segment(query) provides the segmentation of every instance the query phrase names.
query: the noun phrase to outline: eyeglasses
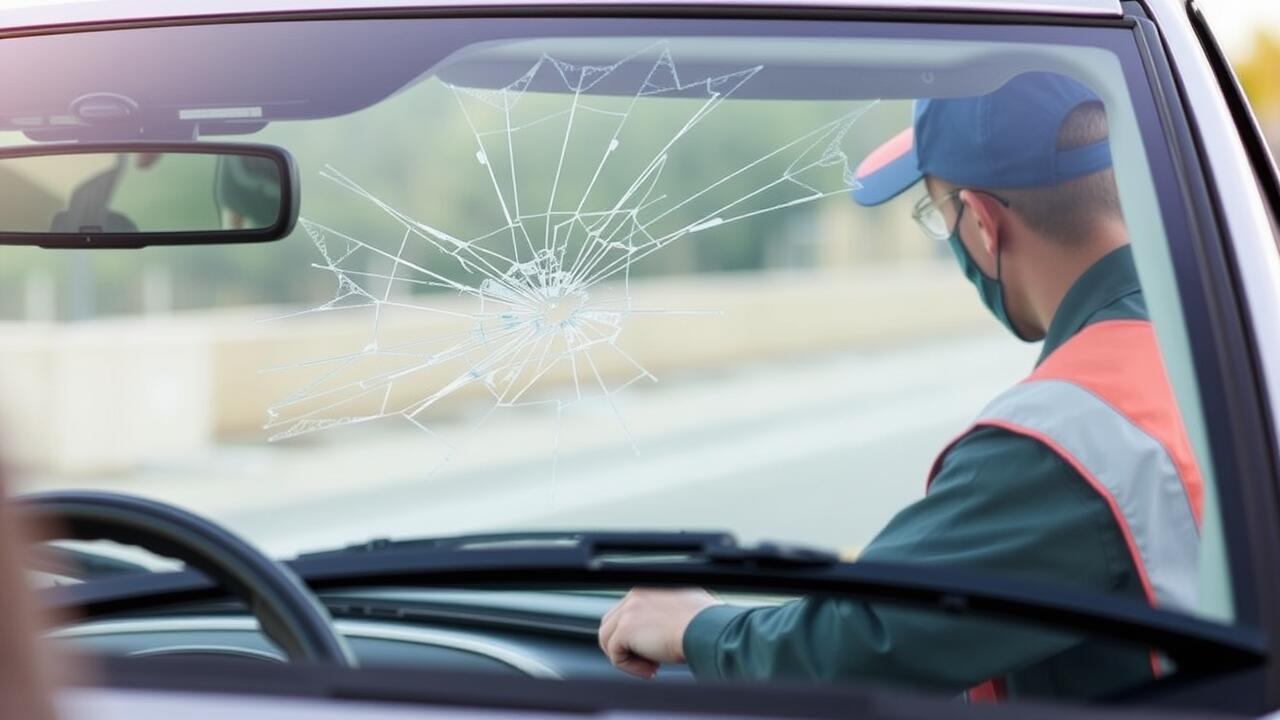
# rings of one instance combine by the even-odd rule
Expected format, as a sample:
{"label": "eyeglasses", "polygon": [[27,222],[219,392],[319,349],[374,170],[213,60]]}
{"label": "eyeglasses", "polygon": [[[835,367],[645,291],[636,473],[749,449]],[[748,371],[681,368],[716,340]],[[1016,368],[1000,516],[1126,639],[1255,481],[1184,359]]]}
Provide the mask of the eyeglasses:
{"label": "eyeglasses", "polygon": [[949,239],[962,216],[965,206],[961,203],[954,223],[948,223],[946,216],[942,209],[945,204],[956,200],[960,192],[967,189],[973,192],[980,192],[994,199],[1006,208],[1012,207],[1010,202],[990,192],[968,188],[959,188],[936,200],[930,195],[923,196],[916,204],[912,212],[912,218],[921,228],[927,237],[934,240],[943,241]]}

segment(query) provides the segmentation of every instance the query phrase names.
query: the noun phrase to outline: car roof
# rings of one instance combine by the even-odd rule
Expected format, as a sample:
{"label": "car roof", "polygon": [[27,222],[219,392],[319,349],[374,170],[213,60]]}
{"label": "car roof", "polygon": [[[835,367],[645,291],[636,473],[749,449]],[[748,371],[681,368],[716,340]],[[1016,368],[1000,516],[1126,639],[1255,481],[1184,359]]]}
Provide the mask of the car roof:
{"label": "car roof", "polygon": [[171,0],[26,0],[30,6],[11,6],[0,12],[0,27],[10,30],[152,20],[185,20],[259,14],[301,14],[326,11],[424,8],[467,8],[526,7],[580,5],[589,6],[641,4],[651,7],[655,5],[708,5],[774,7],[784,10],[789,7],[1004,12],[1099,17],[1117,17],[1122,15],[1120,0],[184,0],[178,3]]}

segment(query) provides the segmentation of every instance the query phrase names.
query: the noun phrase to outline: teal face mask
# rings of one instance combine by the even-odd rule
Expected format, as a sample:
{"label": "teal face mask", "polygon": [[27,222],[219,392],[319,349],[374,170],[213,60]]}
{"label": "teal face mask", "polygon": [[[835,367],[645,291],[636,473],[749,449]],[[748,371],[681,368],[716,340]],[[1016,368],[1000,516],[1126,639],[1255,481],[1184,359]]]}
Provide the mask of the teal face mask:
{"label": "teal face mask", "polygon": [[975,287],[982,302],[1001,324],[1020,340],[1031,343],[1035,340],[1023,336],[1012,323],[1005,304],[1002,284],[1000,280],[1000,257],[998,249],[996,259],[997,277],[993,279],[985,275],[970,255],[960,238],[960,223],[965,207],[961,202],[960,207],[952,234],[947,239],[964,275]]}

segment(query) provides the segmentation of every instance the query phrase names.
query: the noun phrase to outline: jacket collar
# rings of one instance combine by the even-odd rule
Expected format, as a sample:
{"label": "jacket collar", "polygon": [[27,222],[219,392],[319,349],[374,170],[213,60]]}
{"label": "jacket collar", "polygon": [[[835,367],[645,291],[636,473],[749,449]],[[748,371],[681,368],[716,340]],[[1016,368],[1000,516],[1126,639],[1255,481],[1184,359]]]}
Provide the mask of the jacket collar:
{"label": "jacket collar", "polygon": [[1126,245],[1105,255],[1086,270],[1069,289],[1063,298],[1050,324],[1045,337],[1038,365],[1062,344],[1086,327],[1099,312],[1127,296],[1141,291],[1131,248]]}

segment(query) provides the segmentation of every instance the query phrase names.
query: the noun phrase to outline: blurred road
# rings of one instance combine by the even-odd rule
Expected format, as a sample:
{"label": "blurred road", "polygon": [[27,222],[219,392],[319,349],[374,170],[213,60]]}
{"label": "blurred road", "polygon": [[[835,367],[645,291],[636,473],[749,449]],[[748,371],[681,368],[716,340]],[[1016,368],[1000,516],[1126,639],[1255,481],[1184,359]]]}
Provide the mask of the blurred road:
{"label": "blurred road", "polygon": [[805,361],[744,366],[715,375],[666,378],[654,386],[632,389],[615,398],[640,454],[634,453],[607,402],[590,403],[564,415],[558,461],[553,469],[554,428],[546,427],[547,409],[510,409],[511,417],[488,420],[454,462],[432,473],[422,431],[386,428],[363,435],[356,427],[339,431],[326,444],[274,448],[280,457],[241,458],[242,476],[201,483],[171,499],[213,515],[274,553],[286,554],[381,536],[422,536],[493,530],[552,528],[731,529],[745,539],[786,539],[845,549],[861,547],[898,510],[922,494],[925,475],[938,449],[959,432],[993,395],[1022,376],[1033,364],[1036,349],[997,336],[904,347],[872,353],[841,353]]}

